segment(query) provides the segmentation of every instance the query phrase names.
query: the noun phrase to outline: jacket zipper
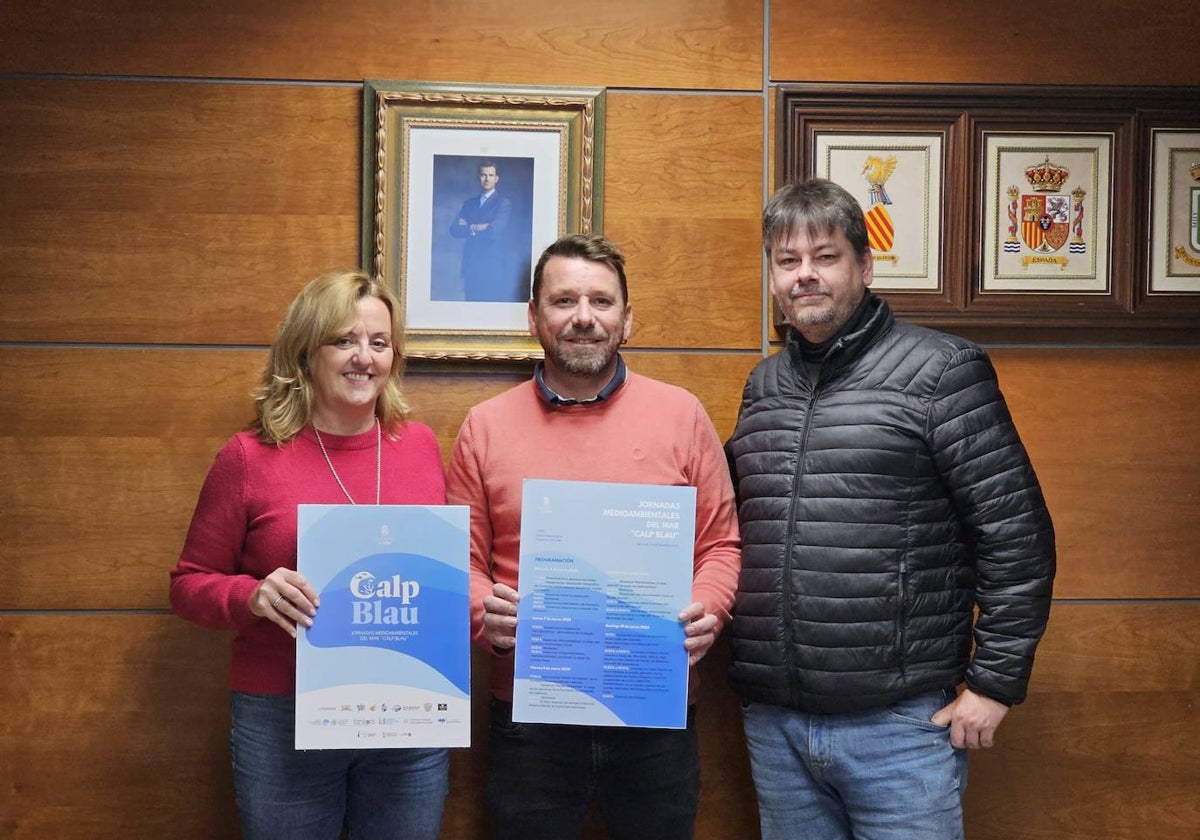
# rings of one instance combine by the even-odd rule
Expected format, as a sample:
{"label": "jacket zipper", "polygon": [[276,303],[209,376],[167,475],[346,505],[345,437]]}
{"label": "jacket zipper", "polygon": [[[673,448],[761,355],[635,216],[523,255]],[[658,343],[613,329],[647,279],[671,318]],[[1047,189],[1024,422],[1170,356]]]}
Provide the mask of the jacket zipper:
{"label": "jacket zipper", "polygon": [[799,485],[803,472],[803,463],[810,431],[813,412],[818,395],[819,376],[818,381],[813,383],[800,432],[800,442],[793,479],[789,509],[787,536],[785,541],[782,586],[783,599],[782,606],[783,619],[787,637],[786,651],[789,688],[793,706],[798,705],[800,701],[795,652],[798,640],[794,638],[792,619],[792,555],[795,542],[795,523],[798,500]]}
{"label": "jacket zipper", "polygon": [[902,679],[905,675],[906,668],[905,655],[905,622],[904,618],[907,583],[907,561],[903,556],[900,561],[899,572],[896,623],[897,628],[896,635],[897,650],[896,652],[899,671]]}

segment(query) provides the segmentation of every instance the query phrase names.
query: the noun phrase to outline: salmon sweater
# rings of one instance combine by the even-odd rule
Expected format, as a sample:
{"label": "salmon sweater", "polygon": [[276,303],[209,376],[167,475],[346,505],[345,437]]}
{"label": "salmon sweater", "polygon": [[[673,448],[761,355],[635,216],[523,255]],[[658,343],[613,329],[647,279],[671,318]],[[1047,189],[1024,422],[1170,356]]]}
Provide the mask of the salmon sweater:
{"label": "salmon sweater", "polygon": [[[306,426],[296,438],[281,447],[261,442],[253,432],[238,433],[221,448],[203,486],[181,555],[171,575],[170,600],[175,613],[206,628],[235,631],[229,684],[232,690],[273,695],[293,693],[295,685],[295,642],[282,628],[249,612],[248,599],[259,582],[278,567],[296,568],[298,503],[333,504],[348,503],[323,456],[312,428]],[[383,435],[379,486],[382,504],[443,504],[445,483],[441,457],[435,437],[427,426],[408,422],[395,436]],[[350,495],[360,504],[374,504],[377,474],[377,431],[373,428],[362,435],[344,436],[321,433],[329,458]]]}
{"label": "salmon sweater", "polygon": [[[727,462],[714,427],[698,400],[686,390],[630,372],[624,384],[606,399],[589,403],[562,405],[549,403],[532,379],[474,407],[464,421],[453,450],[447,480],[448,502],[471,507],[471,620],[473,641],[491,650],[483,636],[483,601],[497,581],[517,588],[523,478],[693,486],[697,489],[693,598],[718,618],[718,631],[728,621],[740,567],[739,533]],[[510,652],[497,656],[492,669],[492,692],[499,700],[512,700],[513,658]]]}

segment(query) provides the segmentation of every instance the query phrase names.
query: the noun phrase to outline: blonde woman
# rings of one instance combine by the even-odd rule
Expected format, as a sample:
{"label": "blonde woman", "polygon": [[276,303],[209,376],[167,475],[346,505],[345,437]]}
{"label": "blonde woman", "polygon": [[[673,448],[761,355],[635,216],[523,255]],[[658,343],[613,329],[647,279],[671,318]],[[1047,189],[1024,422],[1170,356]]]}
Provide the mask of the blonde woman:
{"label": "blonde woman", "polygon": [[238,808],[244,840],[305,837],[337,840],[344,827],[350,840],[393,838],[436,840],[447,790],[448,754],[444,749],[344,750],[298,751],[293,748],[296,625],[319,621],[319,597],[296,569],[296,507],[300,503],[387,504],[444,504],[444,473],[437,443],[429,427],[411,422],[401,386],[403,325],[399,304],[389,289],[357,271],[327,274],[309,283],[291,304],[268,356],[256,395],[256,418],[250,429],[236,434],[219,452],[202,489],[181,556],[171,574],[170,601],[177,615],[208,628],[235,631],[230,672],[232,727],[230,743]]}

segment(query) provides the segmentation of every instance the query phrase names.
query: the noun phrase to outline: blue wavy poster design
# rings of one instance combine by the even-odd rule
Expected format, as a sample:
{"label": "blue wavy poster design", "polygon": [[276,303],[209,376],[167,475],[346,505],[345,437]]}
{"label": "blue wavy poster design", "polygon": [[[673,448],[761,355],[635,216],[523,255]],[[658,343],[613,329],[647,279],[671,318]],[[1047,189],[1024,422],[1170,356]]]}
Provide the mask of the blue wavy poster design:
{"label": "blue wavy poster design", "polygon": [[525,479],[523,485],[518,614],[513,720],[524,722],[667,728],[686,727],[688,665],[679,611],[691,602],[695,523],[695,488],[689,487]]}
{"label": "blue wavy poster design", "polygon": [[320,603],[312,628],[301,628],[297,639],[296,748],[311,749],[469,746],[470,707],[469,624],[469,509],[462,506],[391,506],[299,505],[298,510],[298,569],[319,593]]}

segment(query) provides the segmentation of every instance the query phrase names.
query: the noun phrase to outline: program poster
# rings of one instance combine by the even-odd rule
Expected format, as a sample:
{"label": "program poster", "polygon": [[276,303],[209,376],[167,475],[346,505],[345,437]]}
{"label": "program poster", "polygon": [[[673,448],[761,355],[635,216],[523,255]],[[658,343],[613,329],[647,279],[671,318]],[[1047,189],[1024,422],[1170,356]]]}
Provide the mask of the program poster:
{"label": "program poster", "polygon": [[679,611],[690,603],[693,568],[696,491],[691,487],[559,481],[526,479],[523,484],[518,613],[513,719],[522,722],[670,728],[686,727],[688,660]]}
{"label": "program poster", "polygon": [[295,747],[304,749],[428,747],[469,747],[470,722],[468,577],[469,509],[464,506],[400,506],[298,505],[298,568],[317,592],[321,601],[312,628],[300,627],[297,642]]}

